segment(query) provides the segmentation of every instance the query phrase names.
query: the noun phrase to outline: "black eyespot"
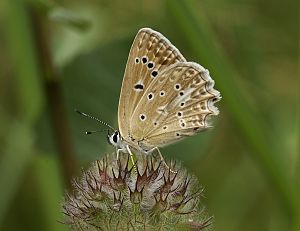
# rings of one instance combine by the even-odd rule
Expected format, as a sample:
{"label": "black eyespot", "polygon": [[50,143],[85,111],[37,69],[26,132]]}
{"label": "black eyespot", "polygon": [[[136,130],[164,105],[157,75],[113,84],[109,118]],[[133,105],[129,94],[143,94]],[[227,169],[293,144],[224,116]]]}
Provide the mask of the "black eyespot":
{"label": "black eyespot", "polygon": [[154,126],[157,126],[157,122],[154,122]]}
{"label": "black eyespot", "polygon": [[176,133],[176,136],[180,136],[180,134],[178,133]]}
{"label": "black eyespot", "polygon": [[166,130],[167,128],[167,126],[164,126],[163,129]]}
{"label": "black eyespot", "polygon": [[184,127],[185,127],[185,123],[182,123],[181,126]]}
{"label": "black eyespot", "polygon": [[162,90],[160,93],[160,96],[164,96],[165,94],[164,90],[163,92]]}
{"label": "black eyespot", "polygon": [[175,87],[175,89],[178,89],[176,90],[180,89],[180,85],[178,84],[176,84]]}
{"label": "black eyespot", "polygon": [[150,101],[153,97],[154,96],[150,93],[148,96],[148,98]]}
{"label": "black eyespot", "polygon": [[215,102],[219,99],[215,97],[215,98],[212,99],[213,102]]}
{"label": "black eyespot", "polygon": [[178,112],[177,115],[180,116],[183,114],[180,112]]}
{"label": "black eyespot", "polygon": [[186,104],[183,102],[179,105],[184,106]]}
{"label": "black eyespot", "polygon": [[139,57],[138,59],[137,57],[135,60],[136,63],[139,63],[140,61]]}
{"label": "black eyespot", "polygon": [[133,87],[138,90],[143,90],[144,88],[145,87],[141,84],[137,84]]}
{"label": "black eyespot", "polygon": [[148,58],[144,57],[143,56],[142,61],[144,64],[147,63],[147,59]]}
{"label": "black eyespot", "polygon": [[156,77],[158,74],[158,72],[154,70],[154,71],[151,72],[152,77]]}
{"label": "black eyespot", "polygon": [[143,114],[142,115],[141,113],[140,118],[143,122],[146,118],[147,117]]}
{"label": "black eyespot", "polygon": [[184,94],[185,93],[181,91],[179,94],[181,95],[179,96],[183,96]]}
{"label": "black eyespot", "polygon": [[155,65],[151,62],[150,61],[147,65],[149,69],[153,68],[154,66]]}

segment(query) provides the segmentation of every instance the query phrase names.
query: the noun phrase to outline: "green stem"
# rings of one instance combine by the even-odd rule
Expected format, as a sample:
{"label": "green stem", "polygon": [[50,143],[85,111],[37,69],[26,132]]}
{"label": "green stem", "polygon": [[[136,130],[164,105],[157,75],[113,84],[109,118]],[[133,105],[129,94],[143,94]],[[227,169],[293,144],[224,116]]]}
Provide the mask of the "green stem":
{"label": "green stem", "polygon": [[53,64],[51,51],[50,48],[50,40],[51,36],[49,32],[46,17],[37,7],[31,6],[30,11],[31,19],[38,51],[38,56],[43,73],[43,80],[50,113],[54,136],[58,148],[59,156],[63,171],[66,185],[70,185],[71,180],[74,176],[77,168],[76,169],[77,164],[75,159],[72,141],[69,125],[65,111],[65,106],[63,97],[62,86],[60,80],[61,79],[58,72]]}

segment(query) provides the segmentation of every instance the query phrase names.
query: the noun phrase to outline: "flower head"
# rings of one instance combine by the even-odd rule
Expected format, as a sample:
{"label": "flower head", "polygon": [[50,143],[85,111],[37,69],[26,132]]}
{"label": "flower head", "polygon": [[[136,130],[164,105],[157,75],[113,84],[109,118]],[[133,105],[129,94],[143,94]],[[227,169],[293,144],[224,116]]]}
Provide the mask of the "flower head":
{"label": "flower head", "polygon": [[203,209],[200,205],[200,200],[203,190],[199,186],[195,177],[189,175],[185,169],[180,165],[174,163],[170,165],[176,172],[172,171],[151,155],[147,156],[140,156],[133,168],[127,155],[121,155],[118,161],[113,153],[95,162],[88,170],[83,172],[82,179],[73,181],[74,193],[71,195],[67,195],[63,204],[63,212],[65,215],[65,223],[70,224],[74,230],[85,230],[89,231],[104,230],[200,230],[204,229],[211,224],[211,218],[207,217]]}

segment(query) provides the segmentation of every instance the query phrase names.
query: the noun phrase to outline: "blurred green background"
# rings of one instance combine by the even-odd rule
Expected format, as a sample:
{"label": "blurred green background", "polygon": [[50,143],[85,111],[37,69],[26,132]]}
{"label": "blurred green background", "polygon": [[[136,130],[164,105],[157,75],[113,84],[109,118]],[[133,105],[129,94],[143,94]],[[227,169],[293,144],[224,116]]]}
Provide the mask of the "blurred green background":
{"label": "blurred green background", "polygon": [[120,88],[128,53],[135,34],[142,27],[150,27],[163,33],[182,53],[189,60],[198,62],[209,69],[223,98],[218,104],[221,114],[214,119],[214,128],[196,136],[162,149],[164,157],[179,159],[188,170],[197,176],[206,191],[203,201],[210,215],[214,215],[214,229],[223,231],[248,230],[300,230],[300,170],[297,132],[299,125],[297,121],[298,88],[299,22],[297,1],[261,0],[201,0],[154,0],[150,1],[98,0],[76,1],[67,0],[41,1],[4,0],[0,2],[0,182],[0,230],[69,230],[58,222],[62,218],[60,207],[64,193],[68,190],[71,178],[80,175],[80,169],[85,168],[94,160],[115,149],[106,143],[105,132],[85,137],[83,131],[99,129],[99,124],[74,113],[74,107],[96,116],[117,127],[117,111]]}

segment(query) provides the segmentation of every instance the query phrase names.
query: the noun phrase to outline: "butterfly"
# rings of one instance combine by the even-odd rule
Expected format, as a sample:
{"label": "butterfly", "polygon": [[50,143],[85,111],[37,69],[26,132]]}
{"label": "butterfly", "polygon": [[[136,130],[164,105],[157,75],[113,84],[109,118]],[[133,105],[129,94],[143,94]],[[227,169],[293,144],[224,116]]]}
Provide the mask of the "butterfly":
{"label": "butterfly", "polygon": [[132,156],[134,151],[145,154],[149,154],[155,151],[159,153],[162,158],[159,148],[176,142],[205,130],[210,127],[209,122],[210,116],[219,114],[219,110],[213,104],[221,99],[220,92],[214,89],[214,80],[209,76],[209,71],[200,65],[194,62],[188,62],[174,45],[160,33],[149,28],[142,28],[138,32],[131,47],[123,79],[119,101],[118,114],[118,121],[119,129],[114,131],[108,138],[109,143],[116,147],[118,156],[119,152],[128,153]]}

